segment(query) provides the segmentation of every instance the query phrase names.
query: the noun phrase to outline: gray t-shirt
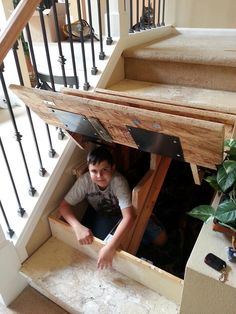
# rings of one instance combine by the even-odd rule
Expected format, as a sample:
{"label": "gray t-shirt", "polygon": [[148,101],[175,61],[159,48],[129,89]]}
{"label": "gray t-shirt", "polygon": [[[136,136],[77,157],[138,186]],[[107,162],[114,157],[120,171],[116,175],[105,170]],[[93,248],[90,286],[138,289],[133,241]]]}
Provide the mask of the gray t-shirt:
{"label": "gray t-shirt", "polygon": [[77,180],[65,197],[66,202],[67,202],[71,205],[75,205],[86,198],[89,203],[96,211],[100,211],[109,214],[117,214],[123,209],[131,206],[131,194],[129,186],[125,178],[119,173],[115,171],[109,184],[105,190],[100,190],[97,184],[93,183],[90,176],[89,172],[86,173],[78,178]]}

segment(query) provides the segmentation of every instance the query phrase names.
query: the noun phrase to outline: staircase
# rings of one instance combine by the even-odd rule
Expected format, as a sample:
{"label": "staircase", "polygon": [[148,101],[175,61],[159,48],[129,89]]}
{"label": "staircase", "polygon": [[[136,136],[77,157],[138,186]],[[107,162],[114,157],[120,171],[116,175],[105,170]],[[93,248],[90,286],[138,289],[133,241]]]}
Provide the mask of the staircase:
{"label": "staircase", "polygon": [[[223,138],[215,138],[216,142],[232,136],[234,127],[236,108],[236,87],[235,83],[236,65],[235,44],[236,30],[219,30],[179,29],[170,36],[147,45],[137,47],[125,50],[116,66],[124,65],[123,74],[117,82],[107,86],[107,94],[111,95],[118,91],[123,97],[141,100],[157,101],[166,105],[174,106],[179,115],[204,122],[210,125],[208,131],[202,131],[206,138],[209,136],[211,127],[222,125]],[[54,215],[50,220],[53,237],[49,240],[25,262],[22,268],[22,272],[28,279],[30,284],[62,307],[71,313],[143,313],[178,313],[183,288],[181,280],[129,255],[123,251],[118,253],[118,262],[114,265],[114,270],[98,271],[95,264],[96,253],[101,243],[96,240],[94,246],[83,252],[78,246],[70,228],[59,221]],[[132,257],[139,266],[134,277],[129,269],[133,262]],[[147,276],[147,269],[155,272],[149,277],[151,284],[142,279]],[[120,267],[120,258],[126,258],[126,267]],[[161,280],[154,280],[154,273],[160,275]],[[223,156],[222,145],[219,149],[219,155]],[[210,168],[214,168],[214,164],[209,164]]]}
{"label": "staircase", "polygon": [[[212,116],[209,121],[223,122],[219,118],[223,118],[225,113],[235,115],[235,110],[236,100],[235,95],[236,87],[235,83],[236,65],[235,53],[236,49],[235,38],[236,34],[235,30],[180,29],[163,39],[142,46],[131,48],[123,52],[124,72],[124,78],[107,87],[109,90],[121,92],[125,95],[129,94],[138,99],[145,99],[158,101],[167,104],[177,105],[179,110],[186,116],[208,120],[206,118],[198,116],[196,112],[192,112],[192,108],[196,109],[219,112],[218,118]],[[225,120],[225,138],[231,137],[235,119],[233,115],[231,122]]]}

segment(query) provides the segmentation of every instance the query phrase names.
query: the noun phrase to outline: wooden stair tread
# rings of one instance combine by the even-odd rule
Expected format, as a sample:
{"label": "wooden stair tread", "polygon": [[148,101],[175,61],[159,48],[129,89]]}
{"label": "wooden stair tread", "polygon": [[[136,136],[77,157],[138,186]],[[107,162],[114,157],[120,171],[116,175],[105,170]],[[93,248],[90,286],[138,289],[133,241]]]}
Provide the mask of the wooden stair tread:
{"label": "wooden stair tread", "polygon": [[69,312],[72,313],[97,313],[103,310],[102,313],[110,313],[115,311],[115,313],[127,313],[128,308],[133,308],[135,312],[156,313],[161,307],[163,312],[177,314],[180,306],[122,274],[114,269],[101,271],[97,269],[95,260],[57,239],[52,237],[31,256],[23,265],[20,272],[29,280],[30,285],[36,289]]}
{"label": "wooden stair tread", "polygon": [[[72,89],[63,89],[63,93],[58,93],[14,85],[9,86],[14,92],[20,98],[47,123],[63,128],[67,128],[67,121],[65,124],[54,113],[56,109],[68,115],[68,113],[94,119],[95,117],[108,132],[113,142],[131,147],[138,148],[138,146],[131,134],[128,127],[138,127],[146,132],[159,133],[170,138],[174,136],[178,138],[181,142],[181,147],[182,151],[179,157],[183,156],[185,161],[197,164],[206,167],[215,169],[215,165],[221,164],[223,156],[223,144],[225,133],[225,127],[222,121],[210,121],[190,116],[178,115],[148,108],[137,105],[138,101],[135,99],[127,99],[118,95],[114,97],[108,97],[96,92],[90,93]],[[174,158],[171,154],[167,156]]]}
{"label": "wooden stair tread", "polygon": [[132,97],[147,99],[157,101],[161,101],[185,107],[208,110],[212,110],[224,113],[232,114],[236,114],[236,93],[227,91],[207,89],[167,84],[154,83],[127,79],[124,79],[115,84],[111,85],[107,89],[132,95]]}

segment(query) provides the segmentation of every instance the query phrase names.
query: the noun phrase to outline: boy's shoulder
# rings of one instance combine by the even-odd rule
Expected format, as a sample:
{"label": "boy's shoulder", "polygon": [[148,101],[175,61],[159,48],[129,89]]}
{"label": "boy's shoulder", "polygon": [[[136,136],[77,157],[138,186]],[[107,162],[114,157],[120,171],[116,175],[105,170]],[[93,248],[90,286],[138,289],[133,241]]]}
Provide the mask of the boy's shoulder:
{"label": "boy's shoulder", "polygon": [[120,173],[121,172],[115,171],[112,178],[111,183],[114,184],[128,184],[128,183],[127,179]]}

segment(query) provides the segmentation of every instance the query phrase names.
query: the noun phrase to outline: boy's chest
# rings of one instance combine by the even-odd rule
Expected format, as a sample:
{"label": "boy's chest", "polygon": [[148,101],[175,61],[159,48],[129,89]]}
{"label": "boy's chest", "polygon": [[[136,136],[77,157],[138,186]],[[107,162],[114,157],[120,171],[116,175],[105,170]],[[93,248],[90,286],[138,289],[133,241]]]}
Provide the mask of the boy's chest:
{"label": "boy's chest", "polygon": [[99,211],[101,210],[107,212],[113,211],[117,211],[119,209],[118,200],[114,193],[113,192],[110,188],[108,188],[104,191],[100,191],[97,187],[93,188],[91,187],[86,196],[86,197],[88,201],[93,207],[94,209]]}

